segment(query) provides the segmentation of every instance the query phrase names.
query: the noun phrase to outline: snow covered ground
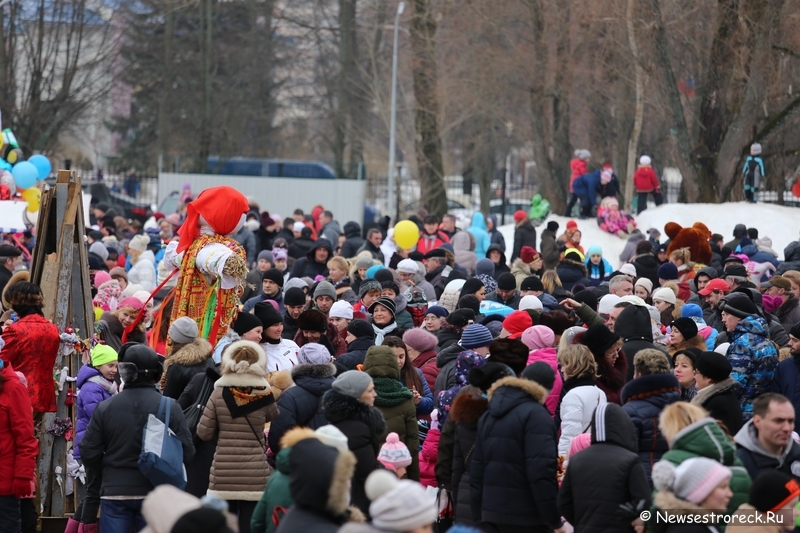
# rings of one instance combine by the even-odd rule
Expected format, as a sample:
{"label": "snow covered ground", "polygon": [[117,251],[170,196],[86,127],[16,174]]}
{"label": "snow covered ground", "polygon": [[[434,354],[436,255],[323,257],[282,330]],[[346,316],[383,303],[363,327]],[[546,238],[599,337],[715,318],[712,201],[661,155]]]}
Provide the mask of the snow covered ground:
{"label": "snow covered ground", "polygon": [[[770,237],[773,242],[773,249],[779,254],[779,258],[783,260],[783,250],[791,241],[798,240],[800,227],[800,209],[769,204],[749,204],[744,202],[719,204],[664,204],[657,208],[649,208],[636,218],[638,228],[645,232],[650,228],[657,228],[662,234],[662,241],[667,239],[663,226],[670,221],[676,222],[684,226],[690,226],[698,221],[705,223],[713,233],[722,234],[726,241],[731,240],[734,226],[739,223],[758,228],[760,237]],[[576,219],[582,234],[582,244],[585,249],[594,244],[599,244],[603,250],[604,257],[615,267],[620,267],[618,257],[624,247],[626,241],[599,229],[595,219],[580,220]],[[559,225],[559,234],[563,233],[569,218],[551,214],[541,226],[537,227],[537,237],[541,239],[541,233],[546,227],[547,222],[554,219]],[[499,228],[506,240],[507,247],[510,251],[513,245],[514,225],[508,224]]]}

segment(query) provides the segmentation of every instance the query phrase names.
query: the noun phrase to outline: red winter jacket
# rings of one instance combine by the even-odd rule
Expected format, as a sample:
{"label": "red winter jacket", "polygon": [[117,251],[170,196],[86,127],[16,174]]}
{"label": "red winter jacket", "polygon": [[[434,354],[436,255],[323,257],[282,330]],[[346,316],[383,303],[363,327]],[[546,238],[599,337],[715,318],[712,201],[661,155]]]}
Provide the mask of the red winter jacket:
{"label": "red winter jacket", "polygon": [[422,231],[416,246],[417,251],[423,254],[423,255],[432,250],[439,248],[442,244],[451,242],[449,238],[444,232],[440,231],[433,235],[429,235],[424,231]]}
{"label": "red winter jacket", "polygon": [[435,385],[436,379],[439,373],[439,368],[436,363],[436,353],[433,349],[420,353],[412,362],[414,367],[422,371],[424,377],[431,391],[435,390]]}
{"label": "red winter jacket", "polygon": [[642,166],[638,167],[634,174],[634,185],[637,192],[651,192],[657,189],[660,189],[660,185],[656,174],[650,165],[646,166]]}
{"label": "red winter jacket", "polygon": [[14,495],[13,484],[15,478],[32,482],[35,478],[35,469],[38,452],[38,442],[35,438],[30,398],[25,387],[20,381],[11,365],[7,364],[0,370],[3,382],[0,392],[0,455],[3,459],[0,463],[0,495]]}
{"label": "red winter jacket", "polygon": [[60,335],[57,327],[40,315],[32,314],[22,318],[17,322],[5,327],[2,334],[5,345],[0,354],[0,358],[24,374],[28,382],[28,390],[34,412],[55,412],[57,408],[54,380],[54,367],[60,344]]}
{"label": "red winter jacket", "polygon": [[435,473],[435,468],[438,458],[438,449],[440,438],[440,429],[430,429],[427,434],[419,456],[420,476],[420,484],[426,487],[437,487],[438,485]]}
{"label": "red winter jacket", "polygon": [[573,183],[576,178],[584,174],[588,174],[588,169],[586,161],[579,158],[573,158],[570,163],[571,172],[570,183],[570,193],[574,192],[573,189]]}

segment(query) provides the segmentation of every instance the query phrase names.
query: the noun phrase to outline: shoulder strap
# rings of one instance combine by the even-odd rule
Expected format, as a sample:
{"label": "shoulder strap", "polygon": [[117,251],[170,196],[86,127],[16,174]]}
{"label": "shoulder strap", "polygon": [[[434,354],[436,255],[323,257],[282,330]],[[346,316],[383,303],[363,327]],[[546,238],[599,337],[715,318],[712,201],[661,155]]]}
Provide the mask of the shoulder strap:
{"label": "shoulder strap", "polygon": [[262,443],[261,439],[251,423],[248,417],[245,413],[244,417],[250,427],[260,446],[266,451],[266,443]]}

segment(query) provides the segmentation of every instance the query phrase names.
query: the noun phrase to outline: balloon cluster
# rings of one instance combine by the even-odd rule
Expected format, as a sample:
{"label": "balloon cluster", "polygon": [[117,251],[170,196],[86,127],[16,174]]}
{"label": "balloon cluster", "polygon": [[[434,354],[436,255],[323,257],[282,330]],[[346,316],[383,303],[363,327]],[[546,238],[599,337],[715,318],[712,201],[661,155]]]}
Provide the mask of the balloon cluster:
{"label": "balloon cluster", "polygon": [[46,156],[38,154],[31,157],[25,162],[23,153],[16,138],[11,129],[7,128],[1,131],[0,140],[0,199],[10,199],[18,192],[28,204],[27,213],[31,214],[39,212],[41,201],[41,190],[36,184],[48,177],[52,169],[52,165]]}

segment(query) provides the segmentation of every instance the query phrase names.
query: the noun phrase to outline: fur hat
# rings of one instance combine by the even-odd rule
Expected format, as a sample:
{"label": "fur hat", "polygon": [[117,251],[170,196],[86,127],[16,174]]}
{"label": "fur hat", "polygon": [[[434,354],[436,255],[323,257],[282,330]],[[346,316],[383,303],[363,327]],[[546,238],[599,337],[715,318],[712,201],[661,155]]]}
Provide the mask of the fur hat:
{"label": "fur hat", "polygon": [[7,299],[6,295],[10,288],[15,284],[21,281],[30,282],[30,271],[25,270],[16,272],[10,278],[2,292],[2,303],[4,308],[9,309],[11,308],[11,304]]}
{"label": "fur hat", "polygon": [[220,369],[221,374],[236,374],[242,376],[249,376],[248,381],[252,381],[254,384],[246,386],[269,386],[265,378],[266,354],[259,344],[251,341],[240,340],[231,344],[223,351]]}
{"label": "fur hat", "polygon": [[[43,297],[42,292],[38,286],[28,281],[17,281],[12,286],[9,282],[9,287],[3,293],[4,297],[12,308],[16,306],[43,306]],[[139,309],[142,307],[140,303]]]}
{"label": "fur hat", "polygon": [[526,367],[529,354],[529,349],[521,340],[517,339],[506,338],[504,339],[497,339],[492,342],[489,349],[490,353],[489,362],[503,363],[511,368],[518,377]]}
{"label": "fur hat", "polygon": [[302,312],[297,319],[298,330],[305,331],[312,331],[326,333],[327,331],[327,317],[321,312],[313,309]]}
{"label": "fur hat", "polygon": [[403,335],[403,341],[408,346],[419,352],[423,352],[434,349],[438,342],[437,337],[426,330],[422,328],[414,328],[406,331]]}

